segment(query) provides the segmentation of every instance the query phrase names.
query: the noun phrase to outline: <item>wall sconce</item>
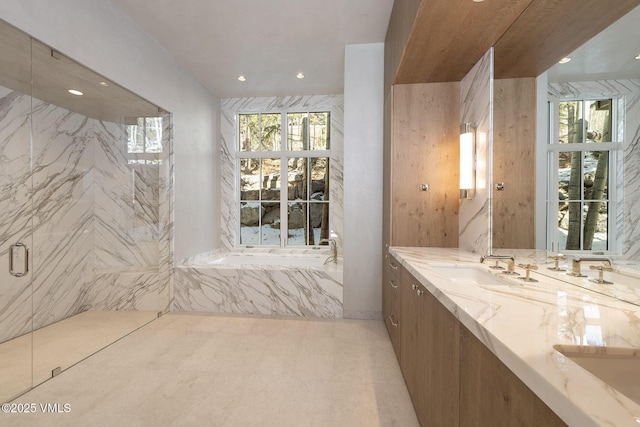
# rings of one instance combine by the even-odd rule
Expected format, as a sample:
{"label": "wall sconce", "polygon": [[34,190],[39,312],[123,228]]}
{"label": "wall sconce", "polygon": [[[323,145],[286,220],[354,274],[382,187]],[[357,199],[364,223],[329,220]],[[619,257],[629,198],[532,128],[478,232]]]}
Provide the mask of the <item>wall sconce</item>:
{"label": "wall sconce", "polygon": [[460,144],[460,199],[472,199],[475,197],[476,182],[476,143],[475,138],[476,134],[475,129],[477,125],[470,123],[465,123],[461,125]]}

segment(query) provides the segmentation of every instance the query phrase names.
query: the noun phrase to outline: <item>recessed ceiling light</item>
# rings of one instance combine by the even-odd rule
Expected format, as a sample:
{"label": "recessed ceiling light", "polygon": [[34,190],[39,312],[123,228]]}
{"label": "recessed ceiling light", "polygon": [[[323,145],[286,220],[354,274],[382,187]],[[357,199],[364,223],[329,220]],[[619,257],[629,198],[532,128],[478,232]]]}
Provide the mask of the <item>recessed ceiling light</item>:
{"label": "recessed ceiling light", "polygon": [[566,57],[562,58],[559,62],[559,64],[563,64],[567,63],[571,61],[571,58],[569,57]]}
{"label": "recessed ceiling light", "polygon": [[242,82],[246,81],[246,77],[243,75],[239,75],[237,78],[238,80]]}
{"label": "recessed ceiling light", "polygon": [[300,73],[297,73],[296,77],[299,79],[303,79],[305,76],[302,72],[298,72]]}
{"label": "recessed ceiling light", "polygon": [[73,89],[69,89],[68,92],[74,95],[78,96],[82,96],[83,94],[84,93],[78,90]]}
{"label": "recessed ceiling light", "polygon": [[637,60],[640,60],[640,54],[639,54],[635,56],[636,61]]}
{"label": "recessed ceiling light", "polygon": [[100,81],[102,82],[99,82],[99,85],[103,87],[107,87],[110,85],[106,82],[104,81]]}
{"label": "recessed ceiling light", "polygon": [[473,0],[474,2],[479,3],[485,1],[483,0]]}

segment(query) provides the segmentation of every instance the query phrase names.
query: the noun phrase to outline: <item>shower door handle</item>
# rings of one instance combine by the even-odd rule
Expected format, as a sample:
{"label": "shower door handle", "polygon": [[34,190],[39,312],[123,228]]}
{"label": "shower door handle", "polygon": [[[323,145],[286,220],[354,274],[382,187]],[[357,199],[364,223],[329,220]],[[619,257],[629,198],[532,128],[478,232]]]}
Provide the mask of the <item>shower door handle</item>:
{"label": "shower door handle", "polygon": [[[9,249],[9,270],[10,274],[16,277],[21,277],[26,275],[29,271],[29,261],[30,249],[28,245],[18,242],[18,243],[11,245]],[[16,262],[20,263],[21,256],[23,259],[23,267],[21,271],[17,271],[15,268],[15,264]]]}

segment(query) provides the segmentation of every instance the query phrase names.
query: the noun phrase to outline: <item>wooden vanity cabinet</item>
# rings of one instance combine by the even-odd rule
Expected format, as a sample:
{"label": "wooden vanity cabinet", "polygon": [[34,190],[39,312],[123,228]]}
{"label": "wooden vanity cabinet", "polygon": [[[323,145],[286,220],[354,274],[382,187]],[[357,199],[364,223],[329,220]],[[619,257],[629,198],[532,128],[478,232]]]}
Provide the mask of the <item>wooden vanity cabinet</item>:
{"label": "wooden vanity cabinet", "polygon": [[459,369],[458,365],[459,341],[453,338],[459,336],[459,321],[428,291],[406,269],[402,269],[400,282],[401,298],[400,330],[401,336],[401,354],[400,365],[420,423],[424,426],[458,426]]}
{"label": "wooden vanity cabinet", "polygon": [[567,425],[509,369],[479,340],[467,329],[462,326],[460,337],[460,426],[487,426],[498,427],[535,426],[556,427]]}
{"label": "wooden vanity cabinet", "polygon": [[564,422],[538,397],[406,269],[393,257],[389,255],[388,276],[385,280],[384,302],[385,320],[415,411],[422,426],[479,426],[503,427],[522,426],[567,426]]}

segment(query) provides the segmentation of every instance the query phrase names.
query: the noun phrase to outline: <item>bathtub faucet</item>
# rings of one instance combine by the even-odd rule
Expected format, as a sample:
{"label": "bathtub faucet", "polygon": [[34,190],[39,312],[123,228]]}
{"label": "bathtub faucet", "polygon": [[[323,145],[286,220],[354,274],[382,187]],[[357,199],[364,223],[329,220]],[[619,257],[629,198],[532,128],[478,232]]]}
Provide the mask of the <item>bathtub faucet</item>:
{"label": "bathtub faucet", "polygon": [[328,243],[330,247],[332,254],[332,255],[327,258],[323,264],[327,264],[331,262],[337,263],[338,256],[337,255],[337,243],[335,239],[322,239],[320,242],[321,246],[324,243]]}

